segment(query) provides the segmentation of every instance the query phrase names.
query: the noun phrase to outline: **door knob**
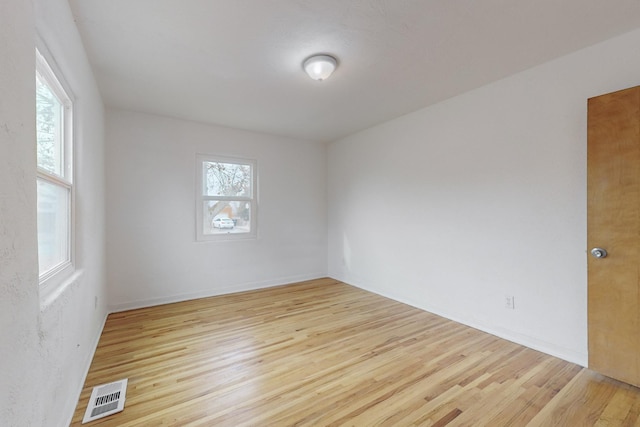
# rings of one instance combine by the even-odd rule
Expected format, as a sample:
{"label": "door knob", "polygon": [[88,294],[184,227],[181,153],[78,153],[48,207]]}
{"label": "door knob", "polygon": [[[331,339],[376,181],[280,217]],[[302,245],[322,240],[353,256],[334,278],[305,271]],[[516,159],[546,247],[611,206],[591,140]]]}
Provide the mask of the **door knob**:
{"label": "door knob", "polygon": [[598,247],[594,248],[591,251],[592,256],[596,258],[605,258],[608,254],[606,250],[602,248],[596,248]]}

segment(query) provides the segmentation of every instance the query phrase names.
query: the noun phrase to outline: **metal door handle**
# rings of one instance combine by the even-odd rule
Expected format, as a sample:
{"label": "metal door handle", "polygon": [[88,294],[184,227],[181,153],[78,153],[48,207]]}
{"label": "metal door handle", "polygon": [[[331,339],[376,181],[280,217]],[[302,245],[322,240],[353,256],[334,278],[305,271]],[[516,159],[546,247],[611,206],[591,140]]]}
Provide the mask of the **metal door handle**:
{"label": "metal door handle", "polygon": [[597,248],[593,248],[591,251],[592,256],[596,258],[603,258],[607,257],[608,254],[606,250],[605,249],[596,247]]}

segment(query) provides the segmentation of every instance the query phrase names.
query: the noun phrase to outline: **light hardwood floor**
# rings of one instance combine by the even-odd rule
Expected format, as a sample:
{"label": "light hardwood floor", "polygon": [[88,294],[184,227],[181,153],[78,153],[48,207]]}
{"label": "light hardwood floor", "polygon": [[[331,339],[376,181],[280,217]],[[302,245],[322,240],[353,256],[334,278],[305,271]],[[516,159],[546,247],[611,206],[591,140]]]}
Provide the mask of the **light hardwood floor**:
{"label": "light hardwood floor", "polygon": [[129,379],[125,411],[87,425],[112,426],[375,426],[626,426],[640,425],[640,390],[602,376],[581,367],[331,279],[322,279],[303,283],[129,311],[109,315],[71,425],[79,426],[93,386],[125,378]]}

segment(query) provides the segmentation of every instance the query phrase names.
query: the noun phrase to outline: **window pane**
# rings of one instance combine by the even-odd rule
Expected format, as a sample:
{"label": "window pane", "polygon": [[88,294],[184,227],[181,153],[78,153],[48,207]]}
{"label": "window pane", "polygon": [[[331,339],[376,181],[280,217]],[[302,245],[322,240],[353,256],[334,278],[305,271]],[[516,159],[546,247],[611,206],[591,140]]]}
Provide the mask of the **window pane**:
{"label": "window pane", "polygon": [[64,177],[63,172],[63,137],[62,133],[63,125],[63,106],[60,101],[54,94],[46,83],[42,81],[38,75],[36,75],[36,125],[37,147],[37,162],[38,166],[50,172],[59,176]]}
{"label": "window pane", "polygon": [[204,195],[210,196],[247,197],[251,197],[252,192],[251,185],[252,180],[251,175],[251,165],[230,163],[211,162],[203,161],[204,177]]}
{"label": "window pane", "polygon": [[208,235],[214,234],[247,233],[251,232],[251,202],[243,201],[204,201],[204,215],[203,234]]}
{"label": "window pane", "polygon": [[69,260],[69,236],[70,214],[69,189],[38,179],[37,184],[38,211],[37,215],[38,225],[38,243],[39,269],[40,275]]}

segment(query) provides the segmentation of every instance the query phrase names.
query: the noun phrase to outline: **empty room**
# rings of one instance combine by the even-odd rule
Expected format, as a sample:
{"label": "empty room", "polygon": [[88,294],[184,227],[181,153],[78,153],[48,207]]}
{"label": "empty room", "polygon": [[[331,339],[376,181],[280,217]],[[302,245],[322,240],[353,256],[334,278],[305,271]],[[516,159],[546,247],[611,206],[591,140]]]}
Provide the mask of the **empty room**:
{"label": "empty room", "polygon": [[0,10],[0,426],[453,426],[640,426],[640,54],[640,2],[636,0],[447,1],[349,0],[4,0]]}

